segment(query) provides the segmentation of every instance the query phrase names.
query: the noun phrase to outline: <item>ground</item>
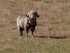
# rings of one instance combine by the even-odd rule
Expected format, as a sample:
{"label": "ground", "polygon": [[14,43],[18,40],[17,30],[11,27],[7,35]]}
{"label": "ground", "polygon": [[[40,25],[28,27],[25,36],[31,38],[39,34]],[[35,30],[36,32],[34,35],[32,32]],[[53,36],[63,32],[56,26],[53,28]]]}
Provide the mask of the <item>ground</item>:
{"label": "ground", "polygon": [[[0,0],[0,53],[70,53],[70,0]],[[35,32],[34,33],[35,37],[34,38],[30,37],[31,35],[29,32],[29,37],[24,37],[20,38],[18,29],[17,28],[16,23],[16,19],[19,15],[23,15],[23,16],[27,14],[28,10],[29,11],[32,10],[36,10],[40,15],[40,17],[36,20],[38,21]],[[25,32],[24,35],[25,36],[26,36]]]}

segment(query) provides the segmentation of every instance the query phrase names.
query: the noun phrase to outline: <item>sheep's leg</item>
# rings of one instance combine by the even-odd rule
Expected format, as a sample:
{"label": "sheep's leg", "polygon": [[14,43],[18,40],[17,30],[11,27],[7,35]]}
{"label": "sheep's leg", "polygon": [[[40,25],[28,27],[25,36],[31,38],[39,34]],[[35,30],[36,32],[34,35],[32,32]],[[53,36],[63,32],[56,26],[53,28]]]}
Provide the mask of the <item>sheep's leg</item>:
{"label": "sheep's leg", "polygon": [[23,34],[23,31],[20,31],[20,35],[22,38]]}
{"label": "sheep's leg", "polygon": [[29,29],[27,28],[26,28],[27,38],[28,36]]}
{"label": "sheep's leg", "polygon": [[20,33],[20,36],[23,36],[23,31],[24,29],[20,27],[19,29]]}
{"label": "sheep's leg", "polygon": [[32,37],[34,36],[33,33],[35,29],[36,28],[33,28],[31,29]]}

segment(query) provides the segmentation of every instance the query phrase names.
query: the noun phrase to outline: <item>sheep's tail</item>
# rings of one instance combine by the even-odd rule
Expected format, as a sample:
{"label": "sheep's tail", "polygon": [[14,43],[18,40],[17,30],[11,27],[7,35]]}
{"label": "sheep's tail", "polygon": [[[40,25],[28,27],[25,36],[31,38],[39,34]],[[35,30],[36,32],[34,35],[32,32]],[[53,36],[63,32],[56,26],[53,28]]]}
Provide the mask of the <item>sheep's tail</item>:
{"label": "sheep's tail", "polygon": [[19,26],[19,22],[21,18],[20,14],[17,18],[16,23],[17,21],[17,26]]}
{"label": "sheep's tail", "polygon": [[21,16],[20,15],[17,17],[17,21],[20,20]]}

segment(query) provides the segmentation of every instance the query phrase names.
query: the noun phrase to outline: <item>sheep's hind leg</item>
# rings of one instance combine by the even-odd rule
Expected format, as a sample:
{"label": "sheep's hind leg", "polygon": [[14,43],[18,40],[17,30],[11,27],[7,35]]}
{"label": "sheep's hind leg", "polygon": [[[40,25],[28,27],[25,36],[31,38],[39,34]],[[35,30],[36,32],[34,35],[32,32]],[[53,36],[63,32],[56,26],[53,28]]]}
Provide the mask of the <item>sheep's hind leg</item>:
{"label": "sheep's hind leg", "polygon": [[23,31],[24,29],[20,27],[19,29],[20,33],[21,38],[23,35]]}
{"label": "sheep's hind leg", "polygon": [[28,36],[29,28],[26,28],[27,38]]}

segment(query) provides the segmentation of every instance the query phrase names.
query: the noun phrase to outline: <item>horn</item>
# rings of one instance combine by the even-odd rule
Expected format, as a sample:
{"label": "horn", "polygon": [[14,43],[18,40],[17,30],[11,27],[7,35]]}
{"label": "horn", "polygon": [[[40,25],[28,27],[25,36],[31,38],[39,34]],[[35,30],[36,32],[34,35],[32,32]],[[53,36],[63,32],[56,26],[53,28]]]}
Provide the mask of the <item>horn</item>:
{"label": "horn", "polygon": [[35,10],[34,14],[38,17],[40,16]]}

